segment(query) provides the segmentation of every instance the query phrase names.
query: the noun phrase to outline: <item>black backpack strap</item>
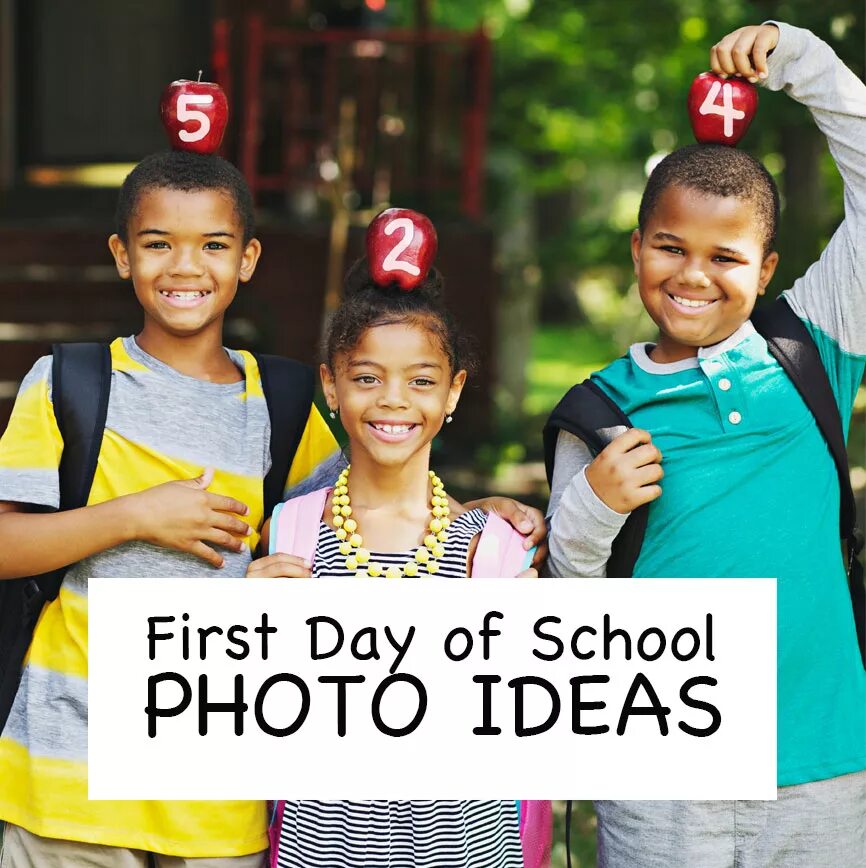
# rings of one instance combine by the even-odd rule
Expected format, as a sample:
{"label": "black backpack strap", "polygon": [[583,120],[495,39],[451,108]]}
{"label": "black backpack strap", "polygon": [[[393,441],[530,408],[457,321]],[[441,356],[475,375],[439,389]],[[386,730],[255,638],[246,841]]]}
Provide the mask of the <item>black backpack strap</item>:
{"label": "black backpack strap", "polygon": [[789,377],[813,416],[825,440],[836,467],[840,490],[840,537],[846,542],[848,562],[847,569],[857,634],[863,659],[866,665],[866,587],[863,580],[863,569],[857,558],[863,547],[863,538],[856,521],[856,502],[850,480],[847,451],[839,409],[826,371],[817,348],[806,326],[783,297],[752,314],[752,323],[767,342],[769,350]]}
{"label": "black backpack strap", "polygon": [[[106,421],[111,379],[111,359],[108,344],[89,342],[85,343],[54,344],[52,348],[52,402],[56,421],[63,440],[63,448],[59,468],[60,511],[86,506],[95,473]],[[65,568],[33,579],[28,591],[32,594],[31,604],[40,612],[43,604],[57,597]],[[39,593],[34,592],[33,583],[38,587]]]}
{"label": "black backpack strap", "polygon": [[111,359],[109,345],[102,343],[72,343],[53,345],[52,394],[55,417],[63,439],[64,446],[59,469],[61,510],[76,508],[86,505],[95,473],[106,422],[111,380]]}
{"label": "black backpack strap", "polygon": [[[614,438],[633,426],[628,418],[616,404],[594,381],[588,379],[570,389],[553,411],[543,431],[545,462],[548,481],[552,485],[556,442],[560,430],[565,430],[582,440],[595,456],[603,450]],[[613,577],[631,577],[642,546],[647,524],[649,505],[645,503],[630,514],[613,543],[611,556],[607,564],[607,575]]]}
{"label": "black backpack strap", "polygon": [[[63,448],[59,469],[60,510],[73,509],[86,505],[95,473],[106,420],[111,380],[110,350],[106,344],[79,343],[53,345],[52,384],[52,400],[55,418],[63,440]],[[0,594],[0,648],[2,652],[0,663],[0,731],[5,724],[20,680],[24,661],[37,620],[45,604],[57,597],[67,566],[39,576],[4,581]]]}
{"label": "black backpack strap", "polygon": [[270,448],[271,467],[263,483],[264,515],[268,519],[277,504],[282,501],[285,486],[294,456],[303,434],[313,401],[314,379],[312,368],[284,357],[262,354],[254,354],[257,361],[271,424]]}

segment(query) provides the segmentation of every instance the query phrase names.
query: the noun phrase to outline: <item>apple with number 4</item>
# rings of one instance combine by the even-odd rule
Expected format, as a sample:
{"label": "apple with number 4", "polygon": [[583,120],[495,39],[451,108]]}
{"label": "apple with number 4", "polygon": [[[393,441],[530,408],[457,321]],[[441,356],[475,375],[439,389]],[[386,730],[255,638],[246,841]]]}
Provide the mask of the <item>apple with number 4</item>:
{"label": "apple with number 4", "polygon": [[201,154],[210,154],[219,150],[228,120],[228,103],[224,92],[217,83],[181,79],[174,81],[165,88],[160,103],[161,118],[173,149],[191,151]]}
{"label": "apple with number 4", "polygon": [[735,146],[745,134],[757,110],[758,98],[757,88],[749,82],[739,78],[725,79],[711,72],[705,72],[695,78],[689,91],[687,103],[689,117],[695,138],[700,143],[714,143]]}
{"label": "apple with number 4", "polygon": [[410,209],[390,208],[377,215],[369,225],[366,236],[366,247],[370,272],[374,281],[382,287],[396,282],[402,290],[409,291],[425,279],[437,252],[438,241],[434,226],[426,216]]}

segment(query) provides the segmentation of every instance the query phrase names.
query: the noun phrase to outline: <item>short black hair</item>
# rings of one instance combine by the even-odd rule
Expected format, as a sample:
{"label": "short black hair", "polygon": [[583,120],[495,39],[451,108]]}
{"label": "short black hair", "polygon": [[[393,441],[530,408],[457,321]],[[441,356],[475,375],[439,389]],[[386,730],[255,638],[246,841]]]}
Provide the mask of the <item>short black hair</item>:
{"label": "short black hair", "polygon": [[254,205],[252,195],[244,177],[236,167],[217,155],[204,155],[183,151],[163,151],[145,157],[128,175],[120,188],[115,215],[115,231],[122,241],[126,244],[128,224],[143,193],[156,189],[167,189],[188,192],[215,190],[225,192],[232,200],[243,230],[243,244],[247,243],[255,234]]}
{"label": "short black hair", "polygon": [[751,203],[764,236],[763,252],[765,256],[774,249],[780,213],[779,194],[774,180],[763,164],[742,150],[723,145],[696,144],[677,149],[663,159],[655,168],[648,179],[639,208],[638,223],[642,235],[663,192],[670,187],[677,186],[715,196],[726,197],[733,196]]}
{"label": "short black hair", "polygon": [[332,371],[335,354],[352,351],[369,328],[385,325],[402,324],[423,326],[436,337],[449,361],[452,376],[461,369],[471,374],[476,367],[476,356],[471,341],[462,331],[445,304],[443,296],[443,279],[438,269],[432,268],[418,286],[410,291],[403,291],[396,282],[386,286],[376,285],[371,276],[367,259],[363,257],[354,263],[345,277],[343,301],[333,315],[323,342],[322,355]]}

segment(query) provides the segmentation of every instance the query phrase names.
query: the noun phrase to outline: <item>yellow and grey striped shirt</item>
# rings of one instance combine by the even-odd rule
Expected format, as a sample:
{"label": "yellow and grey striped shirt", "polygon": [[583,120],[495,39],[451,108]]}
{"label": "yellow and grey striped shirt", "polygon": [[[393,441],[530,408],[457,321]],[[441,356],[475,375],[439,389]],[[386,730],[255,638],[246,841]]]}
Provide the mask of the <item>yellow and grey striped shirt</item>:
{"label": "yellow and grey striped shirt", "polygon": [[[47,606],[37,625],[11,715],[0,738],[0,818],[44,836],[188,857],[221,857],[257,852],[267,847],[264,805],[260,802],[116,802],[87,800],[87,589],[89,577],[187,576],[244,577],[251,552],[224,552],[225,566],[218,570],[193,556],[135,540],[91,556],[68,570],[58,599]],[[106,426],[89,502],[90,506],[176,479],[196,478],[207,465],[217,469],[210,491],[239,499],[249,506],[250,547],[255,550],[263,518],[262,482],[270,464],[270,425],[257,364],[249,352],[228,351],[244,378],[233,384],[215,384],[187,377],[142,351],[131,336],[111,343],[112,379]],[[22,383],[10,422],[0,442],[0,500],[53,507],[59,504],[58,466],[63,446],[51,401],[51,358],[41,358]],[[343,462],[336,443],[316,408],[312,408],[286,483],[287,497],[332,483]]]}

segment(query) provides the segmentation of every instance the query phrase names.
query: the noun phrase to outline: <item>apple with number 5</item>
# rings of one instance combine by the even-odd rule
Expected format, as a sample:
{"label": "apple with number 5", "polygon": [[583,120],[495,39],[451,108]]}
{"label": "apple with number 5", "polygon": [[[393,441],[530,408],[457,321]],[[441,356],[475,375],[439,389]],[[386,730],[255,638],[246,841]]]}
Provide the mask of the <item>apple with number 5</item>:
{"label": "apple with number 5", "polygon": [[402,290],[409,291],[424,280],[436,255],[438,243],[435,227],[426,216],[410,209],[390,208],[377,215],[369,225],[366,236],[366,247],[370,272],[374,282],[384,287],[396,282]]}
{"label": "apple with number 5", "polygon": [[695,138],[699,143],[714,143],[735,146],[745,134],[757,110],[758,98],[757,88],[749,82],[739,78],[723,78],[711,72],[705,72],[695,78],[689,91],[687,103],[689,117]]}
{"label": "apple with number 5", "polygon": [[210,154],[219,150],[228,120],[228,103],[224,92],[217,83],[181,79],[171,82],[163,92],[160,104],[161,118],[173,149],[191,151],[201,154]]}

